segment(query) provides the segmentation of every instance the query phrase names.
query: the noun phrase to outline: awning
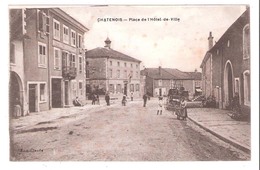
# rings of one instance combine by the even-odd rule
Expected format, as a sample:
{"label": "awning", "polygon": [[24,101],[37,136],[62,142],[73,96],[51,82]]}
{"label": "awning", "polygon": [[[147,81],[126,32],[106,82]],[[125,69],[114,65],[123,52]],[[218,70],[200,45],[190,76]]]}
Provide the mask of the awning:
{"label": "awning", "polygon": [[196,92],[202,92],[202,90],[200,89],[196,89]]}

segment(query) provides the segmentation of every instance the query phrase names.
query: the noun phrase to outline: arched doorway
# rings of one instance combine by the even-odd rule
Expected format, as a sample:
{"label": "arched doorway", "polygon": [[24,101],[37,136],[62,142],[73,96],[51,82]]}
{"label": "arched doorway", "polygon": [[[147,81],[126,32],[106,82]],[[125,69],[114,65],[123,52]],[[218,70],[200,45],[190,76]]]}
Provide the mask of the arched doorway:
{"label": "arched doorway", "polygon": [[18,74],[12,71],[11,72],[10,76],[9,89],[9,113],[11,117],[13,117],[14,105],[17,104],[17,99],[20,104],[21,108],[21,114],[23,114],[23,92],[22,83],[20,78]]}
{"label": "arched doorway", "polygon": [[233,97],[233,68],[231,62],[228,60],[226,63],[224,73],[224,91],[225,101],[225,105],[228,106],[230,105]]}

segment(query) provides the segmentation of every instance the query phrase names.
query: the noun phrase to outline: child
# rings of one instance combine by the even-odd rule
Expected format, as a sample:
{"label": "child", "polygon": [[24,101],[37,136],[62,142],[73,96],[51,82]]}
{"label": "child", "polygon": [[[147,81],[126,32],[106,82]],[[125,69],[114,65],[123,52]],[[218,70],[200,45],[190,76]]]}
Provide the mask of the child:
{"label": "child", "polygon": [[159,97],[158,106],[157,114],[158,116],[160,112],[160,115],[162,115],[163,103],[163,97],[161,96]]}

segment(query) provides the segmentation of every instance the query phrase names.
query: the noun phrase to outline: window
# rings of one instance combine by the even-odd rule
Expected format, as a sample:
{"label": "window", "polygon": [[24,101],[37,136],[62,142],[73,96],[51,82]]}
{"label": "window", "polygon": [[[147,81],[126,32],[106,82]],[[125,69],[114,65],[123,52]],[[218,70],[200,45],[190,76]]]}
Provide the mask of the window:
{"label": "window", "polygon": [[137,86],[135,88],[137,92],[138,90],[138,93],[140,89],[140,85],[138,84],[134,85]]}
{"label": "window", "polygon": [[69,44],[69,30],[67,26],[63,25],[63,42]]}
{"label": "window", "polygon": [[124,70],[124,78],[127,78],[127,70]]}
{"label": "window", "polygon": [[110,66],[112,66],[112,61],[110,61]]}
{"label": "window", "polygon": [[60,49],[54,48],[54,69],[60,70],[61,68],[61,56]]}
{"label": "window", "polygon": [[140,72],[136,71],[136,78],[139,78],[139,73]]}
{"label": "window", "polygon": [[70,54],[70,60],[69,58],[70,63],[70,67],[74,67],[75,69],[76,65],[76,58],[75,54]]}
{"label": "window", "polygon": [[82,56],[79,56],[79,73],[82,73],[83,67]]}
{"label": "window", "polygon": [[120,67],[120,62],[117,62],[117,66]]}
{"label": "window", "polygon": [[127,63],[124,63],[124,66],[127,67]]}
{"label": "window", "polygon": [[230,40],[228,40],[227,43],[227,47],[230,47]]}
{"label": "window", "polygon": [[83,95],[83,82],[81,81],[79,81],[79,95]]}
{"label": "window", "polygon": [[112,69],[109,69],[109,76],[111,79],[113,75],[112,74]]}
{"label": "window", "polygon": [[120,70],[117,70],[117,78],[120,78]]}
{"label": "window", "polygon": [[112,93],[114,93],[114,86],[115,85],[111,84],[109,86],[109,91]]}
{"label": "window", "polygon": [[59,40],[60,40],[60,22],[56,21],[58,20],[53,19],[53,26],[54,24],[53,29],[54,29],[53,32],[54,39]]}
{"label": "window", "polygon": [[50,20],[46,13],[42,10],[37,10],[38,16],[37,15],[38,23],[38,30],[45,33],[49,34],[49,28],[50,24],[49,21]]}
{"label": "window", "polygon": [[133,68],[133,64],[131,62],[131,68]]}
{"label": "window", "polygon": [[244,101],[245,105],[250,105],[250,74],[248,70],[243,73],[244,81]]}
{"label": "window", "polygon": [[45,67],[47,66],[47,62],[46,59],[47,61],[46,52],[46,44],[45,44],[38,42],[38,66],[41,67]]}
{"label": "window", "polygon": [[217,54],[218,55],[219,55],[219,51],[218,48],[216,52]]}
{"label": "window", "polygon": [[82,35],[78,34],[78,48],[82,48]]}
{"label": "window", "polygon": [[200,87],[200,81],[195,81],[195,87]]}
{"label": "window", "polygon": [[130,84],[130,92],[134,92],[134,84]]}
{"label": "window", "polygon": [[89,69],[89,62],[86,62],[86,78],[90,78]]}
{"label": "window", "polygon": [[136,64],[136,68],[137,70],[139,65],[137,64]]}
{"label": "window", "polygon": [[46,101],[46,84],[44,83],[45,84],[40,84],[40,101]]}
{"label": "window", "polygon": [[243,32],[243,59],[248,59],[250,56],[250,31],[249,24],[248,24],[244,27]]}
{"label": "window", "polygon": [[162,86],[162,80],[158,80],[158,86]]}
{"label": "window", "polygon": [[69,63],[68,62],[69,56],[68,58],[69,54],[69,53],[65,51],[63,51],[62,54],[62,66],[65,67],[63,66],[68,66]]}
{"label": "window", "polygon": [[71,45],[75,47],[76,45],[76,32],[73,30],[71,30]]}
{"label": "window", "polygon": [[10,46],[10,63],[15,63],[15,44],[11,43]]}
{"label": "window", "polygon": [[117,84],[116,88],[116,92],[119,93],[123,92],[122,91],[121,84]]}
{"label": "window", "polygon": [[174,81],[172,80],[170,80],[170,87],[173,88],[174,86]]}

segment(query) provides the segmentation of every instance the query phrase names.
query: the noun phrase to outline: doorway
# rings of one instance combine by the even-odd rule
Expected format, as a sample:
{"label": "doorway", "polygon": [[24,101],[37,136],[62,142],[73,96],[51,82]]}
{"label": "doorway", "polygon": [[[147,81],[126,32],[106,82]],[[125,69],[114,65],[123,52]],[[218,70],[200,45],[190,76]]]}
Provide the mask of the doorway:
{"label": "doorway", "polygon": [[162,96],[162,89],[160,87],[159,92],[159,96]]}
{"label": "doorway", "polygon": [[30,112],[34,112],[38,111],[35,109],[37,108],[36,105],[36,100],[37,100],[36,96],[37,92],[36,94],[37,87],[36,89],[37,85],[38,84],[29,84],[29,112],[32,113]]}
{"label": "doorway", "polygon": [[65,96],[64,94],[65,98],[65,105],[69,105],[69,81],[65,81]]}
{"label": "doorway", "polygon": [[52,81],[52,107],[54,108],[58,108],[62,107],[62,101],[61,97],[62,99],[61,90],[61,79],[53,78]]}
{"label": "doorway", "polygon": [[128,96],[127,95],[127,83],[125,83],[124,86],[124,95]]}
{"label": "doorway", "polygon": [[224,88],[225,102],[226,106],[229,106],[230,105],[233,98],[233,72],[232,65],[230,61],[227,61],[225,68],[224,75]]}

